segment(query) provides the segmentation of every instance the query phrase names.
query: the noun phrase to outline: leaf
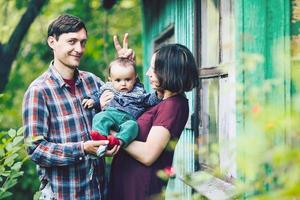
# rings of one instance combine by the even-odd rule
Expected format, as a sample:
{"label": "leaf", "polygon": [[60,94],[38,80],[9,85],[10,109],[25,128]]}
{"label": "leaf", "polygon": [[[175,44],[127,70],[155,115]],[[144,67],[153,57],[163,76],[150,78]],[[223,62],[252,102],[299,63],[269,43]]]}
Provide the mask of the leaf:
{"label": "leaf", "polygon": [[14,138],[13,143],[14,146],[18,144],[22,141],[23,141],[24,137],[22,136],[18,136]]}
{"label": "leaf", "polygon": [[12,154],[8,156],[7,157],[4,162],[4,165],[6,165],[10,167],[11,166],[14,164],[15,158],[19,157],[18,156],[17,154]]}
{"label": "leaf", "polygon": [[24,174],[24,172],[22,171],[17,172],[19,171],[12,171],[10,178],[12,179],[16,179]]}
{"label": "leaf", "polygon": [[2,175],[2,174],[5,170],[5,168],[1,163],[0,168],[0,175]]}
{"label": "leaf", "polygon": [[6,189],[7,190],[17,184],[17,180],[12,178],[10,179],[9,179],[4,183],[2,187]]}
{"label": "leaf", "polygon": [[22,166],[22,162],[18,162],[14,164],[11,168],[12,170],[19,171]]}
{"label": "leaf", "polygon": [[37,191],[34,195],[33,200],[39,200],[41,195],[41,191]]}
{"label": "leaf", "polygon": [[41,140],[45,137],[41,136],[33,136],[35,137],[30,137],[26,138],[24,142],[26,146],[32,146],[33,144],[33,142],[40,140]]}
{"label": "leaf", "polygon": [[17,132],[17,136],[23,135],[25,129],[24,126],[20,128],[19,128]]}
{"label": "leaf", "polygon": [[10,175],[11,173],[11,171],[5,171],[1,173],[1,176],[5,176],[6,177]]}
{"label": "leaf", "polygon": [[13,147],[12,143],[8,143],[5,148],[7,151],[11,151]]}
{"label": "leaf", "polygon": [[7,191],[2,191],[4,192],[0,191],[0,199],[4,199],[12,195],[12,193]]}
{"label": "leaf", "polygon": [[0,148],[0,158],[2,158],[5,154],[5,153],[4,149]]}
{"label": "leaf", "polygon": [[20,144],[19,146],[15,145],[12,149],[12,150],[8,152],[11,154],[16,154],[14,153],[19,154],[18,152],[22,149],[22,147]]}
{"label": "leaf", "polygon": [[8,132],[8,135],[12,138],[14,138],[16,135],[16,130],[12,129],[11,128]]}

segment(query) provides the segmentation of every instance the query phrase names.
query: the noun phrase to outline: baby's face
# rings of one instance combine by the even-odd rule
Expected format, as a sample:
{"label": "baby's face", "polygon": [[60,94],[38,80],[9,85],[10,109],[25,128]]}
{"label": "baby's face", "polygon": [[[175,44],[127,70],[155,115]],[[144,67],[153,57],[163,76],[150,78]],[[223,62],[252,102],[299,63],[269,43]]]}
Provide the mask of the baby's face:
{"label": "baby's face", "polygon": [[133,66],[121,66],[120,64],[116,64],[112,66],[111,67],[110,72],[110,76],[109,78],[112,83],[113,87],[118,91],[123,92],[130,92],[133,88],[136,81],[137,76],[134,70]]}

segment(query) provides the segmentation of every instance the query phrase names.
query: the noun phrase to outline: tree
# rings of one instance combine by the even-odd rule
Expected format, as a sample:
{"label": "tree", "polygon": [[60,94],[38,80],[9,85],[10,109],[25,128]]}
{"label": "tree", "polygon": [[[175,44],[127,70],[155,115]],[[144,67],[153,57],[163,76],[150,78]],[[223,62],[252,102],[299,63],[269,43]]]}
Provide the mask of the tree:
{"label": "tree", "polygon": [[0,66],[0,93],[4,92],[5,87],[8,82],[9,75],[12,67],[12,64],[15,59],[18,52],[20,48],[20,45],[28,30],[30,26],[33,22],[40,12],[42,7],[49,1],[47,0],[31,0],[28,5],[27,9],[21,18],[15,29],[8,42],[4,44],[3,45],[0,41],[0,61],[1,59]]}

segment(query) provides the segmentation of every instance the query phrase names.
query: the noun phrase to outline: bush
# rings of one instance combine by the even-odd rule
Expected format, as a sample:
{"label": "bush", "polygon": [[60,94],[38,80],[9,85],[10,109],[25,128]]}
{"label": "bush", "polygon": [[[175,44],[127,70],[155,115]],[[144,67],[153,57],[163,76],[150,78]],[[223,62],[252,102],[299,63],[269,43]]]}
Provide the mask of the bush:
{"label": "bush", "polygon": [[25,148],[23,133],[23,127],[18,130],[11,129],[8,131],[4,131],[0,132],[0,186],[1,184],[0,193],[0,199],[6,198],[12,195],[12,194],[9,190],[16,185],[19,177],[23,175],[23,171],[21,169],[23,162],[28,158],[24,152]]}

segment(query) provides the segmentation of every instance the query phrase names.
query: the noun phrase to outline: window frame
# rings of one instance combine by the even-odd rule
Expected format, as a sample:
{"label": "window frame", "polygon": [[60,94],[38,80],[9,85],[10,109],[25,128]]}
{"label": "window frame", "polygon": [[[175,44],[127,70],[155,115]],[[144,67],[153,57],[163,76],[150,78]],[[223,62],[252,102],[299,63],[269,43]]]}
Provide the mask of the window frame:
{"label": "window frame", "polygon": [[[234,41],[234,34],[230,36],[233,25],[233,0],[206,0],[200,1],[194,0],[195,10],[195,27],[195,32],[194,37],[195,45],[195,55],[199,68],[199,86],[195,92],[195,108],[192,121],[192,125],[197,142],[201,134],[201,127],[206,120],[202,111],[204,103],[203,90],[203,80],[210,79],[217,79],[219,83],[218,112],[218,126],[219,141],[215,141],[219,144],[219,166],[226,176],[220,177],[216,177],[213,173],[214,169],[209,166],[205,166],[198,157],[196,169],[199,169],[192,176],[196,176],[207,177],[200,182],[194,183],[183,180],[196,191],[210,199],[215,199],[219,197],[228,198],[234,196],[234,186],[232,182],[236,176],[236,166],[235,155],[231,155],[228,162],[225,157],[234,150],[235,129],[235,88],[233,87],[231,91],[226,96],[224,91],[226,87],[235,82],[234,47],[228,50],[224,47],[226,43]],[[211,44],[206,40],[213,32],[217,33],[213,45],[215,49],[211,49]],[[213,11],[215,15],[213,18],[210,12],[213,4],[217,11]],[[230,144],[228,148],[220,138],[227,140]],[[228,101],[227,97],[229,98],[229,106],[224,106],[224,99]],[[216,52],[215,56],[211,55],[209,50]],[[223,121],[224,116],[229,118]],[[215,25],[217,27],[210,27]],[[223,131],[223,129],[228,129]]]}

